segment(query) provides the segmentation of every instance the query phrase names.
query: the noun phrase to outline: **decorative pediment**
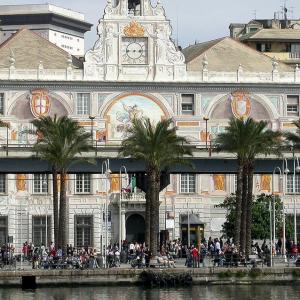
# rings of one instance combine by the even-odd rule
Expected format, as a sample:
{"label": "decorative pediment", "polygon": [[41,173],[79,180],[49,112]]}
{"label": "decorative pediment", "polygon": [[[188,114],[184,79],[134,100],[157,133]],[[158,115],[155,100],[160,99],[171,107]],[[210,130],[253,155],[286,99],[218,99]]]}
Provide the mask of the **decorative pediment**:
{"label": "decorative pediment", "polygon": [[145,34],[145,29],[142,25],[135,21],[132,21],[129,25],[125,27],[123,32],[126,37],[143,37]]}

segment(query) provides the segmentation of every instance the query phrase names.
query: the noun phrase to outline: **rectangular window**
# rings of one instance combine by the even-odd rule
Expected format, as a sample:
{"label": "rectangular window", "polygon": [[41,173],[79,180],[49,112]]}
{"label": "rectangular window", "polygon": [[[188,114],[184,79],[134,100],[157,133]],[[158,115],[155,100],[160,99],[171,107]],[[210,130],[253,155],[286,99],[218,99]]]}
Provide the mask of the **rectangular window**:
{"label": "rectangular window", "polygon": [[194,115],[194,95],[192,94],[182,94],[182,114],[185,115]]}
{"label": "rectangular window", "polygon": [[48,193],[48,175],[46,174],[34,174],[33,183],[33,193],[36,194],[43,194]]}
{"label": "rectangular window", "polygon": [[180,190],[182,194],[186,194],[195,193],[196,191],[196,175],[194,174],[182,174],[181,177]]}
{"label": "rectangular window", "polygon": [[6,216],[1,216],[0,219],[0,244],[2,245],[8,242],[8,217]]}
{"label": "rectangular window", "polygon": [[[48,245],[51,243],[51,217],[49,216],[48,215],[46,220],[46,216],[33,216],[32,218],[32,222],[33,230],[32,228],[33,236],[33,243],[35,246]],[[47,229],[47,235],[46,232],[46,227]],[[46,242],[47,239],[47,244]]]}
{"label": "rectangular window", "polygon": [[79,194],[87,194],[91,193],[91,175],[89,174],[76,174],[76,181],[75,179],[76,187],[76,193]]}
{"label": "rectangular window", "polygon": [[0,194],[5,194],[6,192],[6,186],[7,184],[6,179],[6,175],[4,174],[0,174]]}
{"label": "rectangular window", "polygon": [[287,193],[292,194],[292,193],[296,193],[299,194],[300,192],[300,175],[298,174],[295,175],[295,187],[294,184],[294,179],[292,174],[288,174],[287,177]]}
{"label": "rectangular window", "polygon": [[299,96],[289,95],[287,97],[287,115],[290,116],[299,116]]}
{"label": "rectangular window", "polygon": [[90,94],[88,93],[78,93],[77,96],[77,114],[80,115],[89,115],[90,113]]}
{"label": "rectangular window", "polygon": [[82,246],[92,247],[93,245],[93,216],[77,216],[79,215],[75,216],[75,247],[84,247]]}

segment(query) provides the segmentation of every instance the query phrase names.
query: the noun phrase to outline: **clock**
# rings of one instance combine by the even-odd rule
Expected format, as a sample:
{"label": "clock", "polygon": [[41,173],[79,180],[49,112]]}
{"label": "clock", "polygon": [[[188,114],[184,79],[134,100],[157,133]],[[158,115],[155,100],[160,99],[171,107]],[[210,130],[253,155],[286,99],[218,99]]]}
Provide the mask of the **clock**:
{"label": "clock", "polygon": [[148,64],[148,39],[146,38],[131,37],[131,38],[124,37],[122,40],[122,63],[125,64]]}

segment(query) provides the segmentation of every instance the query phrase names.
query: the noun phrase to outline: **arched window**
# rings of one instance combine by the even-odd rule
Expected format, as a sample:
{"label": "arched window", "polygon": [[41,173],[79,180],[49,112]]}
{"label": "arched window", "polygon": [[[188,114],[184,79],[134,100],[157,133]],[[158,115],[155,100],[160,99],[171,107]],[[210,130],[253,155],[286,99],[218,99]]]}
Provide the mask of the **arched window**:
{"label": "arched window", "polygon": [[128,13],[129,15],[133,15],[136,16],[141,15],[141,0],[128,0]]}

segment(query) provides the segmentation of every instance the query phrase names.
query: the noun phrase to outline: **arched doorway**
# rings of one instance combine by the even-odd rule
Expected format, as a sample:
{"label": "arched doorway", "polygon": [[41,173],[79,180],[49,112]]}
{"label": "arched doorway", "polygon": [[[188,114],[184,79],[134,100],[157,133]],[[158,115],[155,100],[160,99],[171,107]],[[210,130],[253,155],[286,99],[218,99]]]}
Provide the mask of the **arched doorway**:
{"label": "arched doorway", "polygon": [[145,221],[143,217],[141,215],[137,214],[132,214],[134,215],[129,216],[126,222],[126,240],[129,242],[138,242],[143,243],[145,239]]}

